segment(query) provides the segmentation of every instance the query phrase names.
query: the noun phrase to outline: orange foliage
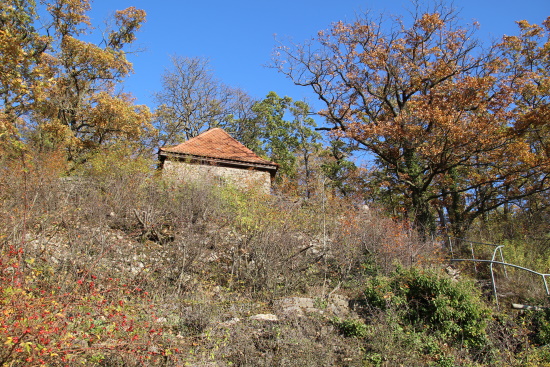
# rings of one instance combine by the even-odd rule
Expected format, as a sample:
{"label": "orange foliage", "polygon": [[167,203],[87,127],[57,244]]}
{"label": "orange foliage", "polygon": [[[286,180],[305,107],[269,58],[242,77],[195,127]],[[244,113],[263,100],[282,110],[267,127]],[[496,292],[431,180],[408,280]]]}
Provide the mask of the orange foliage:
{"label": "orange foliage", "polygon": [[[442,4],[423,12],[417,7],[409,25],[401,18],[391,18],[388,24],[384,18],[370,18],[368,14],[352,23],[337,22],[329,31],[319,33],[316,50],[311,44],[278,48],[287,59],[281,61],[279,69],[300,85],[310,86],[327,105],[321,113],[334,127],[336,134],[356,141],[360,147],[376,157],[378,166],[391,184],[385,189],[400,196],[419,229],[427,233],[435,231],[435,217],[439,216],[441,227],[448,225],[455,234],[461,233],[480,215],[508,202],[549,189],[545,178],[550,170],[550,158],[539,149],[533,149],[532,122],[522,124],[526,127],[520,130],[515,122],[533,118],[542,125],[548,110],[548,59],[550,54],[544,28],[521,22],[523,36],[509,39],[504,47],[511,47],[525,59],[531,54],[526,48],[536,49],[538,70],[528,73],[526,68],[510,69],[514,59],[492,47],[482,51],[474,37],[475,26],[457,27],[457,13]],[[536,98],[530,98],[530,104],[521,102],[537,84],[541,86]]]}

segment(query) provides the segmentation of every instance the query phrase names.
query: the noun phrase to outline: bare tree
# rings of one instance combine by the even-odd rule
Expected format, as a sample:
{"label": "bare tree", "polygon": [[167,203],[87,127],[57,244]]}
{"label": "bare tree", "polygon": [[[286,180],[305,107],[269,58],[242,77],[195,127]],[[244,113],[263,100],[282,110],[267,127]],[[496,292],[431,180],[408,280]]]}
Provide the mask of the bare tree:
{"label": "bare tree", "polygon": [[155,94],[155,98],[158,104],[156,111],[156,121],[159,132],[159,146],[172,145],[191,138],[212,127],[223,126],[236,117],[238,118],[243,114],[242,110],[251,106],[251,100],[246,93],[238,89],[229,87],[217,79],[210,67],[208,59],[196,57],[192,58],[177,56],[171,56],[172,68],[165,71],[162,77],[162,91]]}

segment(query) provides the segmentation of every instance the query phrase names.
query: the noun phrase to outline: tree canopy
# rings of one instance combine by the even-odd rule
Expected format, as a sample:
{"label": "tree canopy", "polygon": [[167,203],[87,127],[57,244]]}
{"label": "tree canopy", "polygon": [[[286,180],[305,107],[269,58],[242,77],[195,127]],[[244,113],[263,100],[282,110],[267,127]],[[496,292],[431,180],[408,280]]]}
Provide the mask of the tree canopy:
{"label": "tree canopy", "polygon": [[34,98],[34,90],[38,85],[40,76],[43,72],[39,66],[41,56],[48,44],[47,37],[39,35],[34,27],[34,23],[37,18],[34,1],[23,1],[10,0],[0,3],[0,143],[1,141],[0,152],[5,152],[19,141],[18,129],[22,123],[20,117],[29,110],[29,106]]}
{"label": "tree canopy", "polygon": [[350,138],[376,158],[375,164],[385,180],[380,182],[384,189],[400,196],[401,202],[420,229],[429,233],[435,231],[437,217],[442,226],[448,226],[452,233],[460,236],[478,216],[503,205],[548,189],[549,156],[536,132],[547,127],[548,89],[548,26],[550,17],[541,28],[520,21],[522,36],[503,39],[502,43],[483,47],[475,38],[476,25],[463,26],[459,21],[457,12],[439,3],[429,9],[416,8],[409,19],[397,17],[374,17],[368,13],[351,23],[337,22],[327,31],[321,31],[313,42],[299,45],[279,45],[275,61],[279,70],[299,85],[310,87],[327,107],[319,113],[329,122],[332,135]]}
{"label": "tree canopy", "polygon": [[113,28],[105,30],[99,42],[93,43],[84,39],[90,39],[94,29],[86,13],[92,8],[89,0],[66,1],[58,0],[42,4],[39,12],[34,1],[9,0],[2,4],[0,40],[2,70],[0,84],[2,121],[0,135],[11,138],[11,143],[22,142],[18,132],[23,125],[32,126],[34,131],[32,137],[37,145],[66,149],[68,159],[76,163],[86,159],[86,154],[101,146],[114,143],[121,139],[137,140],[150,126],[151,116],[147,107],[135,105],[133,97],[129,94],[121,92],[118,86],[132,71],[132,65],[126,57],[127,48],[136,38],[135,34],[145,20],[145,11],[132,7],[117,11],[113,15]]}
{"label": "tree canopy", "polygon": [[171,56],[172,66],[162,74],[162,90],[154,94],[158,105],[155,111],[155,118],[159,133],[158,141],[160,146],[173,145],[189,139],[208,129],[225,125],[229,121],[241,117],[250,111],[253,101],[246,93],[236,88],[229,87],[216,78],[208,59],[196,57],[192,58],[177,56]]}

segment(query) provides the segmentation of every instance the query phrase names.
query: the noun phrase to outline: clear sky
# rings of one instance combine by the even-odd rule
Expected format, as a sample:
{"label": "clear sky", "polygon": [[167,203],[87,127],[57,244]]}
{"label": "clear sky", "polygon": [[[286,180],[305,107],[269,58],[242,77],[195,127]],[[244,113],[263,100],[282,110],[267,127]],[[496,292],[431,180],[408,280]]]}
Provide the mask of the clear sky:
{"label": "clear sky", "polygon": [[[143,9],[147,12],[147,21],[138,33],[136,45],[144,51],[128,57],[134,64],[135,74],[126,81],[125,90],[136,96],[139,104],[146,104],[153,109],[152,93],[161,90],[160,80],[163,71],[170,66],[169,55],[208,57],[217,77],[227,85],[241,88],[256,99],[261,99],[272,89],[281,96],[287,95],[295,99],[308,99],[312,104],[316,104],[308,88],[295,86],[275,70],[264,66],[270,63],[272,50],[276,44],[275,35],[279,38],[290,38],[297,44],[315,36],[319,30],[328,29],[333,21],[352,21],[357,14],[369,9],[377,13],[405,14],[412,3],[408,0],[332,0],[281,0],[277,1],[251,0],[94,0],[91,15],[93,24],[99,27],[111,12],[131,6]],[[454,6],[462,11],[460,15],[465,24],[475,20],[480,23],[479,38],[487,40],[517,33],[515,21],[524,19],[539,24],[550,14],[550,0],[454,0]]]}

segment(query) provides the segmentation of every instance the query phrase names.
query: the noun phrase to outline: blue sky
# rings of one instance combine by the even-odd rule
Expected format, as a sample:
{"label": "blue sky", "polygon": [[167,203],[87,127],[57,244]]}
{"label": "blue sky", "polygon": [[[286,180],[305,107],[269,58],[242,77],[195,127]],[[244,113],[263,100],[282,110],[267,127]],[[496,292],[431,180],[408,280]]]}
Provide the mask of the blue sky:
{"label": "blue sky", "polygon": [[[328,29],[331,23],[341,20],[352,21],[357,14],[369,9],[377,13],[384,11],[393,14],[405,14],[411,3],[409,0],[371,0],[367,1],[349,0],[282,0],[276,1],[250,0],[94,0],[91,15],[93,24],[99,27],[111,12],[133,6],[143,9],[147,12],[147,21],[137,35],[136,45],[144,51],[128,56],[134,64],[135,72],[125,83],[125,90],[137,97],[137,102],[154,108],[153,93],[161,89],[160,81],[163,71],[170,66],[170,55],[193,57],[205,57],[209,59],[217,77],[226,84],[243,89],[254,98],[260,99],[273,90],[282,96],[287,95],[295,99],[306,99],[315,106],[316,102],[306,87],[298,87],[274,70],[264,66],[270,63],[271,54],[276,43],[275,38],[289,38],[298,44],[316,35],[319,30]],[[550,13],[550,0],[456,0],[453,5],[462,11],[460,15],[465,24],[477,19],[481,27],[477,35],[483,40],[500,37],[504,34],[516,34],[515,21],[523,19],[540,24]]]}

